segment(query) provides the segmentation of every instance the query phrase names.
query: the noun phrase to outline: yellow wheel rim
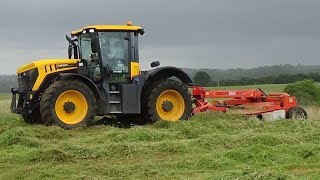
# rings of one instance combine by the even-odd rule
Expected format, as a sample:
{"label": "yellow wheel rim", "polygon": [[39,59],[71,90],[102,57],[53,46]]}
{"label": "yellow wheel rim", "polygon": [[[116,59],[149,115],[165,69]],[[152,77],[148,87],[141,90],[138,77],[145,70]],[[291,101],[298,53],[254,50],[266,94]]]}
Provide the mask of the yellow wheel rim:
{"label": "yellow wheel rim", "polygon": [[180,93],[174,90],[167,90],[163,92],[162,92],[158,98],[157,99],[156,104],[156,108],[157,112],[161,119],[168,121],[178,121],[182,116],[185,110],[185,103],[183,98]]}
{"label": "yellow wheel rim", "polygon": [[69,124],[76,124],[82,121],[85,117],[87,113],[88,109],[88,103],[84,95],[78,91],[74,90],[70,90],[63,92],[57,99],[55,105],[55,110],[56,114],[60,120],[64,123]]}

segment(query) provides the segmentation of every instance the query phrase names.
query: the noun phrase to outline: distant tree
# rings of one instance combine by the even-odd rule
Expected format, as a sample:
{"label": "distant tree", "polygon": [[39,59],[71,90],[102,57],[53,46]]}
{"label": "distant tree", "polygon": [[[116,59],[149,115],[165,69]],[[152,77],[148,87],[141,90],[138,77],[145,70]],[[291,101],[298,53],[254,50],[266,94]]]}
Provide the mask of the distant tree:
{"label": "distant tree", "polygon": [[13,87],[17,87],[18,85],[17,80],[17,76],[15,75],[0,75],[0,93],[10,93],[10,89]]}
{"label": "distant tree", "polygon": [[200,71],[196,73],[193,79],[195,84],[195,85],[202,86],[212,86],[213,83],[211,78],[209,74],[203,71]]}

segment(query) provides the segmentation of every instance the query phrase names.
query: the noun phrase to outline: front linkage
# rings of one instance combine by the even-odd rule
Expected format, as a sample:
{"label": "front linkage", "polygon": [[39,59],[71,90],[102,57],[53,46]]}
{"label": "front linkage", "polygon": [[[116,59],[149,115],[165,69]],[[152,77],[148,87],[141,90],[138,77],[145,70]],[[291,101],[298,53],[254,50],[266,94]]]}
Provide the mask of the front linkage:
{"label": "front linkage", "polygon": [[[29,114],[36,108],[38,104],[37,101],[32,98],[32,94],[27,92],[27,91],[22,90],[21,91],[19,87],[18,89],[13,88],[11,89],[12,97],[11,105],[10,109],[12,113],[21,114]],[[18,102],[17,99],[17,94],[18,96]]]}

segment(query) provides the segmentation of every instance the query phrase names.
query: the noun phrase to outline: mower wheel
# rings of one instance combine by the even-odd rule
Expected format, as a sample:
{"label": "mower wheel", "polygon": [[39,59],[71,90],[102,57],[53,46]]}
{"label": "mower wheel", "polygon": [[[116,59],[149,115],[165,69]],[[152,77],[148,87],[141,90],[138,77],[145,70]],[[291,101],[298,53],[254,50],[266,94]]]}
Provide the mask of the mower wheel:
{"label": "mower wheel", "polygon": [[308,119],[308,116],[306,111],[302,108],[298,106],[290,108],[286,114],[286,119]]}

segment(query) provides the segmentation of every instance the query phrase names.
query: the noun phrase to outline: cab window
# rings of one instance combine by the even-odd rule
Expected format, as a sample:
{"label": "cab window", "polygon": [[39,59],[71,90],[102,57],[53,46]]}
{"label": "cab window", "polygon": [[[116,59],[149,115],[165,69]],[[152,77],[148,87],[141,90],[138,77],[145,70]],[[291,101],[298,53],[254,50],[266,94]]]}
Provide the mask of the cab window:
{"label": "cab window", "polygon": [[82,35],[82,37],[80,39],[80,44],[81,50],[80,48],[81,55],[81,59],[90,60],[90,54],[92,53],[91,48],[91,39],[90,37],[86,35]]}

